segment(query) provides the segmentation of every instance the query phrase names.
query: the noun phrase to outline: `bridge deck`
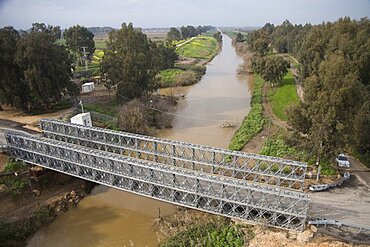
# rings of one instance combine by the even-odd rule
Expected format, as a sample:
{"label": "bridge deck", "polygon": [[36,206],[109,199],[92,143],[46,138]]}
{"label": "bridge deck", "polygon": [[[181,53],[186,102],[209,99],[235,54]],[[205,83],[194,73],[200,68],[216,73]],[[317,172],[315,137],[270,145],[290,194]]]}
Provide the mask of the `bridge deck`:
{"label": "bridge deck", "polygon": [[267,225],[294,230],[302,230],[305,223],[309,200],[307,195],[301,192],[264,184],[260,184],[229,177],[159,163],[125,156],[98,150],[69,143],[17,133],[8,133],[6,137],[11,154],[16,158],[51,169],[127,191],[188,207],[225,216]]}
{"label": "bridge deck", "polygon": [[302,190],[304,185],[304,180],[307,167],[305,163],[278,158],[233,151],[201,145],[175,141],[116,131],[93,127],[88,127],[60,121],[44,119],[40,121],[44,136],[51,138],[88,147],[120,154],[165,164],[171,164],[177,166],[216,174],[251,181],[271,184],[288,188]]}

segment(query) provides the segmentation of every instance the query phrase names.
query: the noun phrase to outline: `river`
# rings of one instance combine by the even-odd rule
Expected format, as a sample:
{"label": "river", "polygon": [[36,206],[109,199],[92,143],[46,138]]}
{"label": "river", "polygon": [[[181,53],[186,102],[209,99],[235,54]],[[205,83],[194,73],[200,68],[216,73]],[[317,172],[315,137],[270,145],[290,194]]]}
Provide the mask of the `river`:
{"label": "river", "polygon": [[[80,202],[77,207],[56,218],[51,224],[39,230],[28,242],[28,247],[41,246],[131,246],[158,246],[154,226],[154,222],[158,215],[158,208],[160,208],[161,216],[171,215],[177,211],[177,206],[161,202],[104,186],[96,186],[91,194]],[[207,65],[207,71],[200,82],[192,86],[172,89],[171,93],[185,93],[186,99],[179,102],[173,122],[173,128],[160,131],[158,137],[207,145],[223,148],[227,147],[235,129],[231,128],[222,128],[221,125],[227,123],[240,123],[250,109],[251,85],[249,85],[246,77],[237,75],[237,70],[242,60],[236,53],[231,44],[231,39],[223,34],[223,43],[221,52]],[[161,91],[169,94],[170,89]]]}

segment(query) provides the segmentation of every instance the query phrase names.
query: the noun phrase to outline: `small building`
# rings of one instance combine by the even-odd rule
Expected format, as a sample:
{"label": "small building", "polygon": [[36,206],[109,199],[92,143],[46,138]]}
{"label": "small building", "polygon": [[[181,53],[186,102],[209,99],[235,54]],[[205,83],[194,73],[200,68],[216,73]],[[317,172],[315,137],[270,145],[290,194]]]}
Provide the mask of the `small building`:
{"label": "small building", "polygon": [[93,91],[94,91],[95,87],[94,82],[87,82],[89,83],[84,83],[82,86],[82,93],[89,93]]}
{"label": "small building", "polygon": [[73,123],[90,127],[92,127],[92,122],[90,112],[86,112],[88,113],[81,113],[74,116],[70,119],[71,123]]}

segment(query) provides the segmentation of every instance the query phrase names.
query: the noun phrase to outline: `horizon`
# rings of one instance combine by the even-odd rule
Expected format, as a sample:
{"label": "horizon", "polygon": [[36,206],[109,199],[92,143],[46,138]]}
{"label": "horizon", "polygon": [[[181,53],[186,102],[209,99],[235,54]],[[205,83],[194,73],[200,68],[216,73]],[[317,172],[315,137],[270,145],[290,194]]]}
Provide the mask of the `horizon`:
{"label": "horizon", "polygon": [[349,17],[356,20],[370,16],[370,0],[355,0],[350,2],[343,0],[315,0],[311,1],[299,0],[266,0],[262,2],[257,0],[233,0],[226,3],[220,0],[209,1],[185,0],[178,1],[164,0],[158,0],[154,2],[147,0],[131,0],[123,2],[119,2],[112,0],[106,0],[103,5],[97,0],[90,1],[86,0],[75,2],[71,0],[55,1],[39,0],[29,0],[25,1],[19,0],[0,0],[0,26],[12,26],[17,29],[27,30],[36,22],[44,23],[48,25],[59,26],[64,29],[77,24],[87,27],[106,27],[119,28],[123,22],[132,22],[134,26],[144,29],[177,27],[191,25],[195,26],[202,25],[211,25],[217,27],[260,27],[268,22],[277,25],[287,19],[294,24],[319,24],[323,22],[333,22],[342,17]]}

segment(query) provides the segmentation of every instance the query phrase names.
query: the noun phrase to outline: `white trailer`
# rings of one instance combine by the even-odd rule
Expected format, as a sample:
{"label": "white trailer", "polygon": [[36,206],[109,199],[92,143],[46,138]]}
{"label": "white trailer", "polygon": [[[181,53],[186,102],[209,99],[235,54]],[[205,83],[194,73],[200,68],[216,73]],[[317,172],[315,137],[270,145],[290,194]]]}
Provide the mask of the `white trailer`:
{"label": "white trailer", "polygon": [[84,83],[82,86],[82,93],[89,93],[93,91],[94,91],[95,87],[94,82],[87,82],[89,83]]}
{"label": "white trailer", "polygon": [[81,113],[76,115],[70,119],[71,123],[73,123],[90,127],[92,127],[92,122],[90,112],[86,112],[88,113]]}

